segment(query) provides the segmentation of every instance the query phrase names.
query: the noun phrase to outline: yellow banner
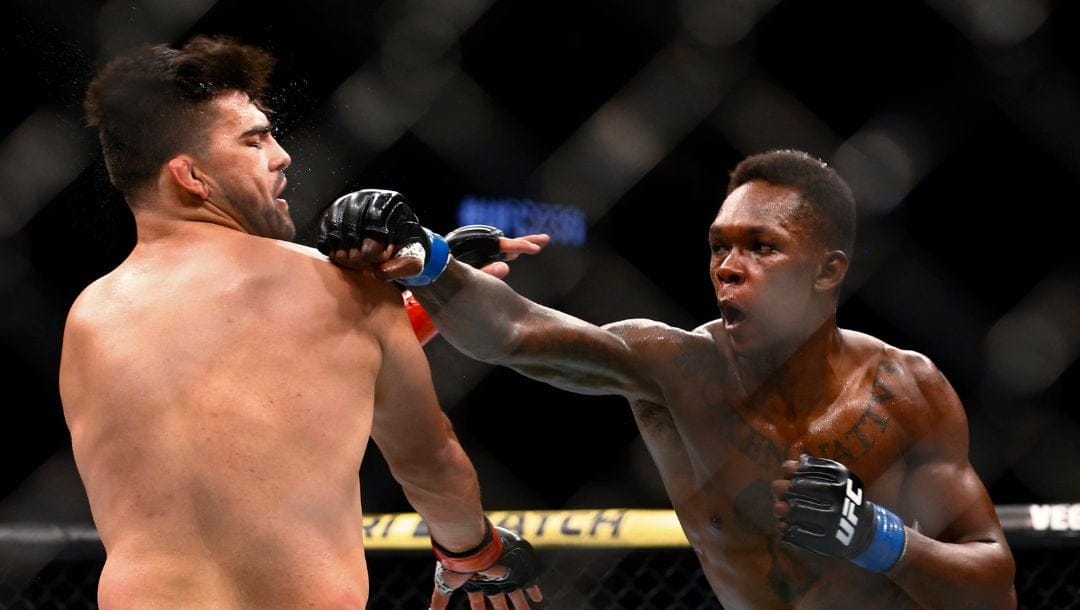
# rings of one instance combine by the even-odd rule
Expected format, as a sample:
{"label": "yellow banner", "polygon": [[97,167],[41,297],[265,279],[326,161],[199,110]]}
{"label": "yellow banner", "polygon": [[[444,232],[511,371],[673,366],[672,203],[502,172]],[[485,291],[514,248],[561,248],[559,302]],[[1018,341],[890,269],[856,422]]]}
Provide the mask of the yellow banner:
{"label": "yellow banner", "polygon": [[[630,547],[637,548],[688,547],[688,542],[673,511],[660,509],[591,509],[556,511],[488,511],[488,516],[494,524],[518,533],[536,547]],[[415,513],[383,513],[364,515],[365,546],[370,549],[430,549],[431,544],[426,523]]]}

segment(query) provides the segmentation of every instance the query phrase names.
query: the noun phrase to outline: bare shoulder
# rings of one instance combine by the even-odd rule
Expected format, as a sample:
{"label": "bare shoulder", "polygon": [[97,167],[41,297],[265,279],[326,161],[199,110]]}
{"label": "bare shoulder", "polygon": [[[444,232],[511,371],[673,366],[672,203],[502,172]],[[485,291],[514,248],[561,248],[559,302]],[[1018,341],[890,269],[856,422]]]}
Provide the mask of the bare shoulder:
{"label": "bare shoulder", "polygon": [[894,397],[895,415],[901,416],[908,415],[912,422],[937,423],[951,422],[961,425],[965,420],[963,407],[954,389],[937,364],[927,355],[915,350],[899,348],[870,335],[848,330],[843,330],[845,343],[853,350],[856,359],[875,368],[875,383]]}
{"label": "bare shoulder", "polygon": [[73,332],[102,324],[116,315],[123,307],[123,300],[116,298],[117,284],[122,282],[122,277],[125,272],[123,265],[94,280],[80,291],[69,308],[66,320],[65,334],[69,335],[64,341],[69,341]]}
{"label": "bare shoulder", "polygon": [[61,345],[59,374],[60,388],[66,410],[71,407],[71,399],[86,390],[91,384],[86,380],[90,369],[101,362],[99,346],[104,342],[112,340],[131,324],[130,308],[117,285],[122,283],[123,270],[114,270],[88,284],[76,297],[69,308],[65,320]]}
{"label": "bare shoulder", "polygon": [[346,291],[359,303],[373,305],[382,303],[400,307],[401,303],[400,292],[394,284],[374,278],[370,273],[341,267],[332,263],[326,256],[313,247],[292,242],[276,240],[264,240],[276,261],[285,266],[289,273],[296,273],[302,278],[309,276],[314,277],[332,292]]}
{"label": "bare shoulder", "polygon": [[271,247],[279,249],[284,253],[289,253],[319,261],[328,261],[327,257],[316,249],[316,248],[293,242],[278,240],[266,240]]}
{"label": "bare shoulder", "polygon": [[898,368],[897,372],[902,374],[921,387],[931,387],[943,383],[947,383],[941,371],[933,360],[928,356],[918,351],[898,347],[885,342],[880,339],[864,333],[848,330],[842,330],[845,343],[854,349],[857,358],[886,362]]}

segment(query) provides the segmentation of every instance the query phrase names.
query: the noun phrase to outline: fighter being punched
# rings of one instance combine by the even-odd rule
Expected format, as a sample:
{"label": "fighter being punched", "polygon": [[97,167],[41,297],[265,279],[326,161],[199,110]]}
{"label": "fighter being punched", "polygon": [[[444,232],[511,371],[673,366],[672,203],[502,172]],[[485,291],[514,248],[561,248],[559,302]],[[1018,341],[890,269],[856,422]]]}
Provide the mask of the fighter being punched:
{"label": "fighter being punched", "polygon": [[399,291],[368,274],[334,266],[313,249],[292,242],[296,230],[283,194],[290,157],[275,137],[266,106],[273,57],[268,51],[225,37],[196,36],[176,48],[165,44],[136,46],[109,60],[90,82],[85,101],[88,124],[96,128],[109,177],[129,206],[136,231],[136,244],[121,263],[85,287],[70,308],[65,325],[58,382],[75,461],[107,556],[95,591],[100,609],[167,608],[360,610],[368,607],[369,587],[359,472],[370,443],[376,444],[409,503],[426,522],[438,563],[430,609],[444,610],[457,589],[465,589],[471,610],[525,610],[543,597],[537,584],[538,566],[528,542],[486,520],[478,475],[438,402],[429,367],[404,314]]}
{"label": "fighter being punched", "polygon": [[[736,166],[707,237],[711,252],[709,271],[721,317],[688,331],[653,320],[633,319],[597,326],[521,297],[506,284],[447,257],[438,235],[423,229],[411,215],[400,223],[419,248],[396,236],[384,239],[361,224],[328,222],[320,247],[342,266],[367,266],[384,278],[408,282],[445,339],[466,354],[576,393],[626,397],[684,530],[719,601],[729,610],[798,609],[1015,608],[1014,562],[987,491],[969,460],[966,412],[954,389],[929,357],[836,325],[839,291],[849,267],[855,232],[855,201],[847,184],[830,166],[800,151],[776,150],[750,156]],[[400,251],[424,254],[423,260],[390,257]]]}

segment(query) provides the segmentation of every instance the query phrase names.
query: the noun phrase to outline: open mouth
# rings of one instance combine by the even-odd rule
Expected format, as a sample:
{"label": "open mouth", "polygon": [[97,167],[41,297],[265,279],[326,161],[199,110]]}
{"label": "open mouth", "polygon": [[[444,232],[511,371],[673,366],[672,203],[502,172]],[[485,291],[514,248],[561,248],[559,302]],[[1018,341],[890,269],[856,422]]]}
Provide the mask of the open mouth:
{"label": "open mouth", "polygon": [[274,192],[275,198],[274,200],[277,205],[283,209],[287,210],[288,206],[287,201],[281,197],[287,185],[287,180],[282,173],[278,186]]}
{"label": "open mouth", "polygon": [[280,173],[278,182],[275,186],[274,192],[275,200],[284,203],[284,200],[281,196],[286,188],[288,183],[288,181],[283,172]]}
{"label": "open mouth", "polygon": [[720,305],[721,316],[727,326],[731,326],[740,323],[746,319],[746,314],[740,309],[729,302],[722,302]]}

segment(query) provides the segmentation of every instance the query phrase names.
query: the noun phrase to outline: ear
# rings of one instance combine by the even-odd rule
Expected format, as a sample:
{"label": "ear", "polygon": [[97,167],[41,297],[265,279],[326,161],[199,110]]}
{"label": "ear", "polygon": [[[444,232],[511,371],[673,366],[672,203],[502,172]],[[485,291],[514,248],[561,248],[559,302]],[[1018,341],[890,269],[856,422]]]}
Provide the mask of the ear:
{"label": "ear", "polygon": [[815,279],[815,288],[822,291],[827,291],[835,289],[841,284],[846,274],[849,267],[849,258],[842,250],[832,250],[826,252],[822,263],[818,270],[818,273]]}
{"label": "ear", "polygon": [[179,155],[169,160],[167,164],[170,176],[179,187],[201,201],[206,200],[209,196],[209,187],[195,163],[194,159],[186,155]]}

